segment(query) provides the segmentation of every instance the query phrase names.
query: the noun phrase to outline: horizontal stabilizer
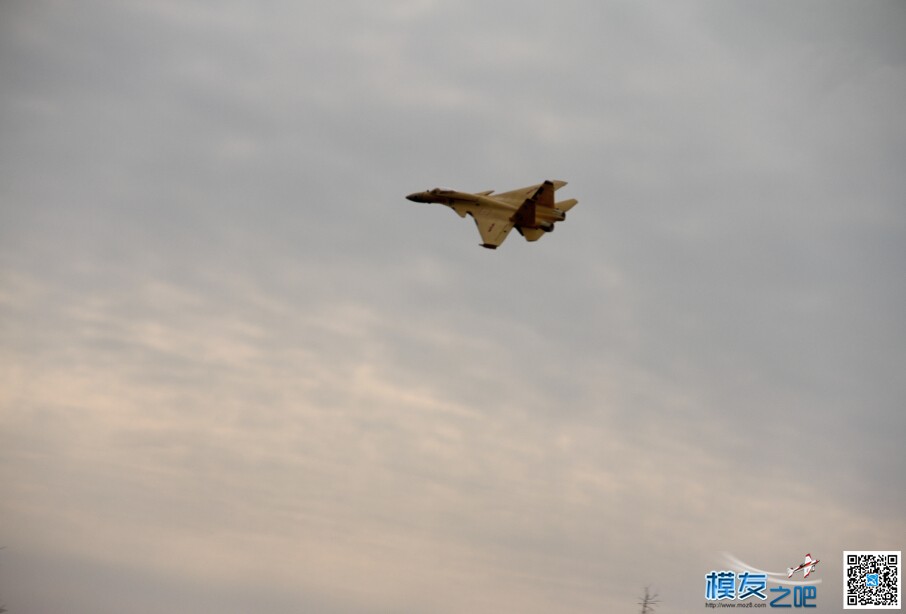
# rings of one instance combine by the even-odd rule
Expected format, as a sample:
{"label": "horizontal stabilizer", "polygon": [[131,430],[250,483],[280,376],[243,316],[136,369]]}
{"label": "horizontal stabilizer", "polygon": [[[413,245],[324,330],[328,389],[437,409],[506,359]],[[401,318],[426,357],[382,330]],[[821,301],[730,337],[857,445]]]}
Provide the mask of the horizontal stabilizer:
{"label": "horizontal stabilizer", "polygon": [[545,231],[539,228],[529,228],[517,227],[517,229],[527,241],[531,242],[536,241],[542,237],[545,233]]}
{"label": "horizontal stabilizer", "polygon": [[568,211],[579,202],[575,199],[569,199],[556,203],[554,206],[564,212]]}

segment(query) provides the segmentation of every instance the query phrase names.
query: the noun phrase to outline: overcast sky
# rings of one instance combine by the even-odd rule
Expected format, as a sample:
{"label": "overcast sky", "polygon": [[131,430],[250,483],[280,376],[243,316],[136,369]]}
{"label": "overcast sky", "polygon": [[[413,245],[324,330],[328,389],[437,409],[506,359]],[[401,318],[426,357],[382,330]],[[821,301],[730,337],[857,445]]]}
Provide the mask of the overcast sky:
{"label": "overcast sky", "polygon": [[[0,599],[12,613],[285,613],[634,612],[645,584],[660,594],[662,614],[701,610],[706,573],[725,568],[724,551],[760,569],[784,570],[809,552],[821,560],[820,610],[840,612],[842,550],[906,549],[906,317],[906,4],[899,2],[661,2],[417,0],[311,2],[9,1],[0,4],[0,541]],[[557,196],[580,201],[554,233],[529,244],[514,232],[497,251],[483,250],[475,225],[441,206],[406,202],[405,194],[435,186],[504,191],[548,179],[569,181]]]}

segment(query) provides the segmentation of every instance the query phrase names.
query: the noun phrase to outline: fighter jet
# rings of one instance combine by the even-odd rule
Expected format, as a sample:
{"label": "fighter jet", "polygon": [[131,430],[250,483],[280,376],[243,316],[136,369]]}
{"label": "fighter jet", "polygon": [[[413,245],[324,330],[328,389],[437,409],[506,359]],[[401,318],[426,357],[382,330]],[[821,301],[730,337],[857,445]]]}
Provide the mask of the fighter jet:
{"label": "fighter jet", "polygon": [[808,577],[813,569],[820,561],[812,559],[810,553],[805,556],[804,562],[795,568],[788,568],[788,578],[792,577],[792,576],[796,571],[803,570],[803,578]]}
{"label": "fighter jet", "polygon": [[513,227],[528,241],[536,241],[547,232],[552,232],[556,222],[565,220],[567,211],[577,204],[577,199],[570,199],[559,202],[554,201],[554,192],[564,186],[567,182],[547,180],[540,184],[497,194],[492,190],[476,193],[468,193],[445,188],[437,188],[408,195],[407,199],[414,202],[443,204],[449,207],[462,217],[469,215],[474,219],[482,239],[481,246],[494,250],[503,242]]}

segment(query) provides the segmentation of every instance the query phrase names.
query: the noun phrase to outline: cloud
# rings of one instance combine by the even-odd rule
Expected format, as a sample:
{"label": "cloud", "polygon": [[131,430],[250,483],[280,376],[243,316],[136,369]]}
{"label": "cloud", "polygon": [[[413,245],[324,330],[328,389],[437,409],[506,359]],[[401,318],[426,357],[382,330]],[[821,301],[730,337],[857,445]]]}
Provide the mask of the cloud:
{"label": "cloud", "polygon": [[[333,6],[230,4],[213,14],[205,4],[97,4],[77,12],[52,4],[5,7],[0,65],[11,85],[1,95],[0,186],[0,388],[5,565],[29,590],[3,589],[10,609],[61,609],[83,611],[173,609],[368,611],[578,611],[634,608],[641,586],[655,584],[668,612],[700,607],[700,590],[678,568],[704,575],[726,550],[760,568],[782,568],[808,550],[832,557],[842,544],[886,548],[902,528],[899,447],[904,292],[895,266],[903,256],[902,181],[891,165],[903,141],[893,102],[902,86],[902,47],[881,15],[848,26],[849,10],[833,8],[827,21],[813,22],[799,9],[694,6],[686,9],[411,2]],[[494,254],[480,249],[474,226],[439,207],[415,206],[402,195],[435,183],[477,190],[511,188],[546,177],[569,180],[563,193],[581,200],[568,221],[537,245],[513,237]],[[46,568],[57,591],[37,592],[33,569]],[[102,599],[75,587],[125,586]]]}

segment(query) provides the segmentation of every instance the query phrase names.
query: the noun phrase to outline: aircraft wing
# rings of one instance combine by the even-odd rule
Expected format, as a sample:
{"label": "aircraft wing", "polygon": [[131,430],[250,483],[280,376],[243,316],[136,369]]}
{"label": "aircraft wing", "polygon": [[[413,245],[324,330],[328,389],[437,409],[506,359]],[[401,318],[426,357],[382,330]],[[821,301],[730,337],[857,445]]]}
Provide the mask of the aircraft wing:
{"label": "aircraft wing", "polygon": [[489,248],[494,249],[500,245],[505,239],[513,226],[512,222],[497,215],[480,212],[471,212],[472,216],[475,221],[483,241],[482,246]]}
{"label": "aircraft wing", "polygon": [[513,202],[520,205],[527,200],[535,198],[539,205],[544,206],[553,206],[553,193],[560,188],[566,185],[565,181],[546,181],[543,183],[502,193],[495,194],[493,198]]}

